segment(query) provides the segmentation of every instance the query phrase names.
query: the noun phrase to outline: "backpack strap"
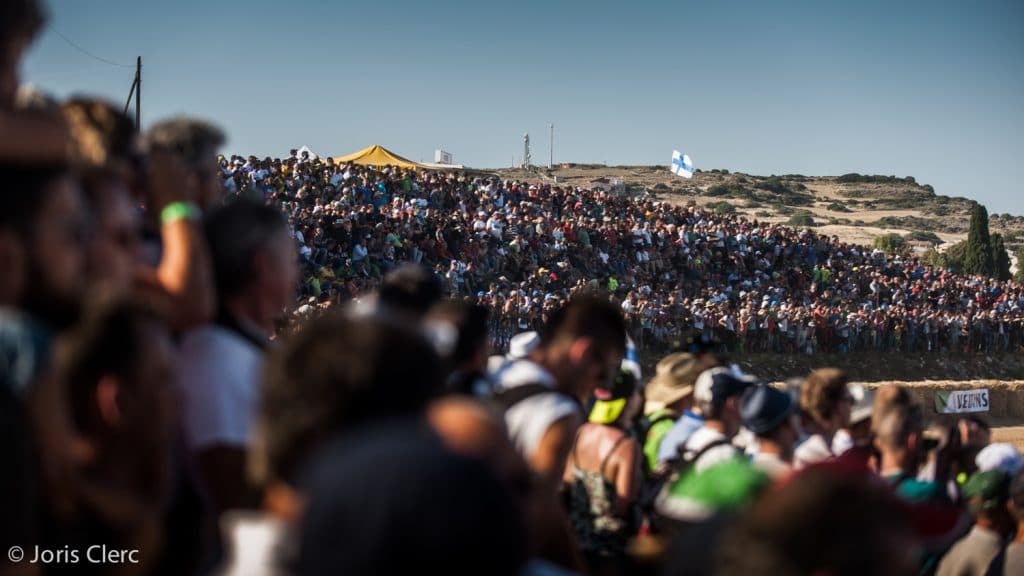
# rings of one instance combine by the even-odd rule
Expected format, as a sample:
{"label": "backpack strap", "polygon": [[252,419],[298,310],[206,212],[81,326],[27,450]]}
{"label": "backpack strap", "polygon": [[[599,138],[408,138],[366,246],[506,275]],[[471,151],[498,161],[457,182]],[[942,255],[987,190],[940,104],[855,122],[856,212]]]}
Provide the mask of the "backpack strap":
{"label": "backpack strap", "polygon": [[674,421],[677,417],[670,412],[665,412],[652,419],[645,417],[642,425],[642,429],[644,432],[644,437],[642,440],[646,441],[647,436],[654,427],[658,424],[665,421]]}
{"label": "backpack strap", "polygon": [[546,393],[552,393],[561,394],[550,386],[539,383],[532,383],[496,391],[493,395],[493,399],[504,413],[517,404],[531,397]]}
{"label": "backpack strap", "polygon": [[679,446],[679,461],[689,465],[695,464],[701,457],[713,449],[725,445],[732,445],[729,439],[718,439],[709,443],[689,457],[686,456],[685,446]]}
{"label": "backpack strap", "polygon": [[606,455],[602,461],[600,467],[601,476],[607,478],[606,472],[606,468],[608,464],[615,452],[621,444],[631,437],[627,434],[623,433],[613,445],[610,451]]}
{"label": "backpack strap", "polygon": [[583,428],[581,425],[577,429],[574,435],[574,438],[571,450],[571,456],[572,462],[574,469],[579,469],[578,459],[577,454],[577,444]]}

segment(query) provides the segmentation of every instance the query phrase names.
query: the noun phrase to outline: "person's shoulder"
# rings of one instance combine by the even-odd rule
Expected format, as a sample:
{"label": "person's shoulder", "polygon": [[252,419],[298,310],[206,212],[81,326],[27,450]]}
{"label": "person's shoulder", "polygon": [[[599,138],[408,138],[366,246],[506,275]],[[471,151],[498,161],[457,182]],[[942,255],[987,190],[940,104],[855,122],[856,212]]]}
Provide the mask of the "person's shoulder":
{"label": "person's shoulder", "polygon": [[180,352],[186,358],[193,358],[198,359],[212,357],[226,360],[225,355],[259,357],[259,349],[243,337],[224,327],[214,324],[209,324],[186,332],[181,339]]}

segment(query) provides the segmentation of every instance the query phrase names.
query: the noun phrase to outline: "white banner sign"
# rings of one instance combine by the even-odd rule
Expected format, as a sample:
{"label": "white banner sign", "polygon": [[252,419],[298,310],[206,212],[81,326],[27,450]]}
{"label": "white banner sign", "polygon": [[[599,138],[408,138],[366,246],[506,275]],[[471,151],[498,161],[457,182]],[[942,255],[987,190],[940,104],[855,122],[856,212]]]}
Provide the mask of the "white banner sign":
{"label": "white banner sign", "polygon": [[989,392],[987,389],[963,390],[944,392],[935,392],[935,406],[936,412],[946,414],[985,412],[990,410]]}

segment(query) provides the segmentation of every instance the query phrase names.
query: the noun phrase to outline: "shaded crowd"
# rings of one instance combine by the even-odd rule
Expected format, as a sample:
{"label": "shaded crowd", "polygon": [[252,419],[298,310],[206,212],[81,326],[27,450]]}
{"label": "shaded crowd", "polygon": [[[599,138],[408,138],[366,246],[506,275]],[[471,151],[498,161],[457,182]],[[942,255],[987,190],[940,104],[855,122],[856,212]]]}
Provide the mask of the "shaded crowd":
{"label": "shaded crowd", "polygon": [[[326,168],[305,157],[281,162],[217,158],[225,136],[212,124],[184,117],[158,122],[141,135],[117,106],[90,97],[20,106],[15,99],[18,61],[46,19],[35,0],[6,0],[0,7],[0,181],[7,187],[0,222],[0,434],[5,463],[0,492],[0,573],[153,575],[644,574],[810,574],[1024,574],[1024,460],[1013,446],[990,442],[989,424],[981,417],[930,417],[908,388],[867,389],[828,368],[776,387],[731,366],[722,346],[777,346],[775,338],[730,341],[707,327],[716,310],[811,309],[802,299],[864,303],[858,280],[879,296],[866,309],[917,316],[914,306],[1001,320],[1019,315],[1020,287],[917,269],[810,233],[712,216],[701,211],[589,192],[357,166]],[[693,338],[665,356],[645,379],[637,357],[656,324],[635,324],[653,300],[691,310]]]}
{"label": "shaded crowd", "polygon": [[543,325],[547,312],[581,289],[603,288],[615,295],[644,349],[665,352],[686,341],[718,342],[722,352],[843,353],[856,351],[953,354],[1019,351],[1024,343],[1024,291],[1018,284],[956,274],[924,264],[917,257],[889,255],[806,230],[637,197],[610,194],[603,191],[501,180],[492,176],[341,164],[294,150],[287,159],[220,157],[221,176],[234,195],[271,203],[286,212],[303,256],[303,314],[317,304],[354,299],[378,286],[384,274],[402,262],[416,262],[434,270],[450,296],[484,304],[492,310],[490,338],[503,349],[514,334]]}

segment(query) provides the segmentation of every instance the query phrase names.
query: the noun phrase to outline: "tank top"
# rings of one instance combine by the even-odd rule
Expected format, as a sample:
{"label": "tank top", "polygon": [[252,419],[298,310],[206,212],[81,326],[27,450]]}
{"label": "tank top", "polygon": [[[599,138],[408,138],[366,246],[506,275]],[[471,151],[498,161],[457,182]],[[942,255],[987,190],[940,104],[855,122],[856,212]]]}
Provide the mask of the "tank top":
{"label": "tank top", "polygon": [[576,451],[580,431],[577,432],[571,451],[574,481],[570,489],[570,518],[581,548],[585,552],[602,556],[612,557],[624,554],[631,528],[629,519],[620,517],[615,512],[617,494],[615,485],[606,478],[606,470],[611,457],[622,443],[630,437],[626,434],[622,435],[603,459],[598,471],[591,471],[580,468]]}

